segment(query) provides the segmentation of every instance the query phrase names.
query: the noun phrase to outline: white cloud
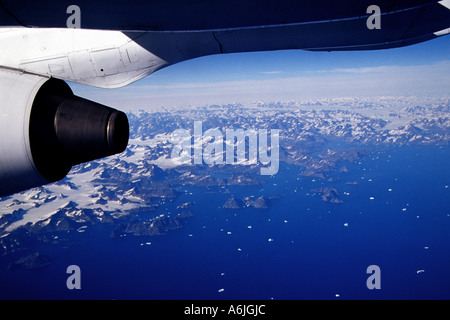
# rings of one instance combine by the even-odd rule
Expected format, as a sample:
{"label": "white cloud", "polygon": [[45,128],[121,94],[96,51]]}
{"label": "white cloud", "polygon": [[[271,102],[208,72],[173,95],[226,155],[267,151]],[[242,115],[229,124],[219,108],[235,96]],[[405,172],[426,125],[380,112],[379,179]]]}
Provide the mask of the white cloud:
{"label": "white cloud", "polygon": [[448,96],[450,80],[450,60],[427,65],[415,66],[384,66],[353,68],[340,68],[310,72],[294,77],[271,79],[184,83],[174,83],[157,85],[153,84],[132,85],[121,89],[108,90],[107,95],[105,90],[99,91],[87,97],[123,110],[156,106],[180,106],[235,103],[249,103],[257,101],[283,101],[328,98],[380,96],[384,95],[395,96],[425,95],[430,96]]}
{"label": "white cloud", "polygon": [[424,73],[428,74],[431,72],[440,72],[444,69],[449,70],[450,68],[450,60],[446,60],[435,63],[427,65],[405,66],[381,66],[371,67],[349,68],[337,68],[329,70],[322,70],[318,72],[325,73],[344,73],[363,74],[376,73],[374,74],[392,73],[407,72]]}
{"label": "white cloud", "polygon": [[270,75],[275,74],[281,74],[284,72],[280,70],[276,70],[274,71],[263,71],[258,73],[263,74]]}

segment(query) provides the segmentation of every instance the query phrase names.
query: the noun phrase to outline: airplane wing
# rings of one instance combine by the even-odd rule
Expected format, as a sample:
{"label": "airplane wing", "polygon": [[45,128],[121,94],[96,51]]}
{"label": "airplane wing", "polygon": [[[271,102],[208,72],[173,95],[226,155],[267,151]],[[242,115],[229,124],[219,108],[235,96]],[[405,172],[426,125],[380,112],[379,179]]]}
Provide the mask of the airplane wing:
{"label": "airplane wing", "polygon": [[[79,0],[75,2],[71,0],[40,0],[36,1],[28,0],[1,0],[0,5],[3,10],[0,16],[3,25],[11,24],[32,27],[43,27],[62,28],[66,27],[67,17],[66,13],[68,8],[75,4],[81,9],[82,17],[82,27],[87,29],[133,31],[195,31],[229,29],[235,29],[255,27],[315,23],[363,18],[367,17],[366,10],[372,5],[377,5],[381,10],[383,14],[393,14],[404,11],[413,11],[405,16],[398,15],[396,24],[388,27],[398,27],[403,26],[407,29],[416,27],[425,27],[417,24],[417,19],[424,19],[428,13],[436,13],[437,3],[448,3],[448,1],[424,0],[409,0],[405,1],[393,0],[354,0],[348,1],[324,0],[320,1],[304,0],[196,0],[153,0],[149,1],[135,0],[125,1],[121,0],[99,1]],[[431,21],[426,21],[426,25],[436,22],[437,17]]]}
{"label": "airplane wing", "polygon": [[[27,30],[0,33],[0,42],[5,49],[0,55],[0,65],[37,74],[99,87],[110,88],[124,86],[164,67],[181,61],[212,54],[291,49],[298,49],[322,51],[349,50],[367,50],[393,48],[426,41],[450,32],[450,0],[411,0],[407,1],[379,0],[375,6],[372,0],[345,1],[327,0],[318,2],[309,0],[214,0],[154,0],[150,1],[132,0],[93,1],[79,0],[75,6],[68,0],[42,0],[38,1],[16,0],[0,0],[0,26],[11,27],[31,27]],[[77,27],[77,32],[69,31]]]}
{"label": "airplane wing", "polygon": [[75,96],[64,81],[71,81],[88,85],[107,88],[121,87],[177,62],[211,54],[289,49],[320,50],[367,50],[392,48],[417,43],[450,33],[450,0],[379,0],[323,1],[301,0],[128,0],[74,1],[62,0],[0,0],[0,133],[0,196],[62,179],[74,164],[114,154],[125,150],[128,139],[128,122],[124,113]]}

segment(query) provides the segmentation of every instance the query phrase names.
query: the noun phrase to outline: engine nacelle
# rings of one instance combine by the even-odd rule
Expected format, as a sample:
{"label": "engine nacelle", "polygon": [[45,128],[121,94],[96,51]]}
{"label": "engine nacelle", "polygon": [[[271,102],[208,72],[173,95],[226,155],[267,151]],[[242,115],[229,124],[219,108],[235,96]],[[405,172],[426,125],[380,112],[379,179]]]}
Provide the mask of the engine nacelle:
{"label": "engine nacelle", "polygon": [[0,70],[0,197],[38,186],[57,181],[65,177],[73,165],[112,155],[124,151],[128,143],[129,129],[128,119],[124,113],[100,104],[75,96],[67,84],[60,80],[6,70]]}

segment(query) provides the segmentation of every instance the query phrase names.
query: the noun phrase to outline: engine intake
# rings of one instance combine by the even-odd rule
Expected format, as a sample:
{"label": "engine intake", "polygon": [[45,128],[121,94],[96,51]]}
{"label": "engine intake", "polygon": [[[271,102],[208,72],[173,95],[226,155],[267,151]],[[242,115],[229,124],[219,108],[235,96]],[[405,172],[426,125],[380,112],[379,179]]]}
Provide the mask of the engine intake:
{"label": "engine intake", "polygon": [[73,165],[101,158],[122,152],[126,149],[129,135],[129,126],[127,117],[124,113],[100,104],[75,96],[65,82],[55,79],[51,79],[42,86],[33,103],[30,120],[30,146],[34,162],[41,175],[50,181],[56,181],[65,177]]}

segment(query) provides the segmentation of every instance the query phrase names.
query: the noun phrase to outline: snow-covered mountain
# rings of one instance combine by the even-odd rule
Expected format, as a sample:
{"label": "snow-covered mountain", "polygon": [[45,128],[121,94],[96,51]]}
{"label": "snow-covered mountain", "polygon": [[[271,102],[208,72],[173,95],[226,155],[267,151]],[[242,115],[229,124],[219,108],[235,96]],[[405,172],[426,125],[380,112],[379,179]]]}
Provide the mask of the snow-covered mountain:
{"label": "snow-covered mountain", "polygon": [[[341,161],[357,162],[375,145],[431,144],[446,145],[450,142],[450,100],[434,99],[396,98],[326,100],[317,102],[259,103],[247,106],[237,105],[213,106],[182,108],[152,112],[129,113],[131,132],[129,145],[126,151],[119,155],[75,166],[66,178],[58,182],[0,199],[0,255],[18,251],[29,239],[52,237],[56,231],[73,230],[82,232],[90,225],[100,223],[120,224],[117,230],[130,233],[158,234],[181,226],[181,222],[191,217],[191,203],[174,211],[152,217],[143,222],[146,231],[129,221],[124,223],[127,217],[134,217],[141,212],[150,212],[177,198],[180,193],[187,192],[184,186],[196,186],[200,187],[265,184],[259,173],[260,162],[249,165],[230,165],[224,164],[212,166],[189,163],[182,163],[170,156],[174,146],[171,141],[173,131],[180,128],[193,131],[194,121],[202,121],[203,131],[216,128],[224,132],[228,129],[280,129],[280,161],[304,167],[303,175],[326,180],[332,172],[344,172],[348,169],[340,165]],[[348,147],[336,150],[329,146],[336,141]]]}

